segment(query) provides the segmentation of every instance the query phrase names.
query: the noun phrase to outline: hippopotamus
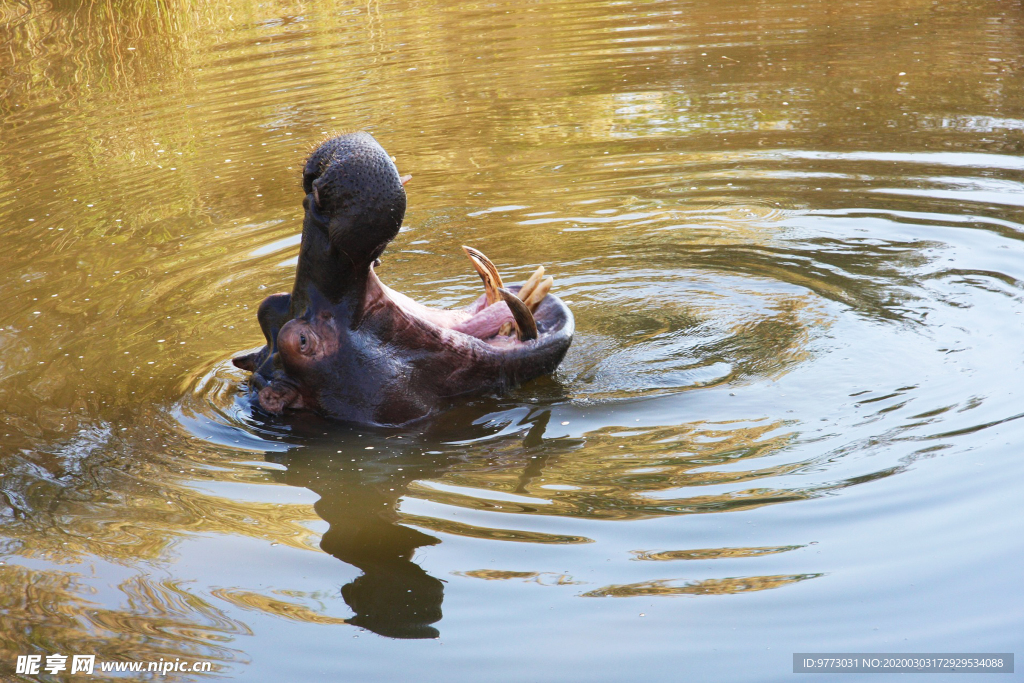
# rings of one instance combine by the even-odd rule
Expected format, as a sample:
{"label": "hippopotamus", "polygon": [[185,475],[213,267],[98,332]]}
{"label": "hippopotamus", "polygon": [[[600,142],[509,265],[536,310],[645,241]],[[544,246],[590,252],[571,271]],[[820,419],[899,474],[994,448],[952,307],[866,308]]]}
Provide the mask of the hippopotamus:
{"label": "hippopotamus", "polygon": [[553,372],[569,348],[575,327],[571,311],[557,296],[549,293],[551,279],[538,284],[536,274],[522,287],[505,287],[494,265],[479,250],[463,247],[484,283],[485,293],[466,308],[450,310],[424,306],[383,284],[374,270],[389,242],[399,233],[406,209],[405,182],[392,159],[369,133],[360,132],[332,137],[318,146],[306,160],[302,177],[304,217],[300,250],[292,292],[270,295],[259,306],[257,317],[267,344],[258,351],[232,359],[237,367],[250,371],[249,392],[254,404],[267,413],[278,414],[299,410],[314,411],[332,419],[369,425],[402,426],[440,412],[460,397],[502,393],[526,381]]}

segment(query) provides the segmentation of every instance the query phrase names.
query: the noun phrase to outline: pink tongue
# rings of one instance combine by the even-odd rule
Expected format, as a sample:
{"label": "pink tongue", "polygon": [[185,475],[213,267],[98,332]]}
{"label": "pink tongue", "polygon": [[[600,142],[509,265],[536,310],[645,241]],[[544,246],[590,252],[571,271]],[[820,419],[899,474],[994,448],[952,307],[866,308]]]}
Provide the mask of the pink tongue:
{"label": "pink tongue", "polygon": [[503,324],[513,319],[511,312],[506,304],[502,301],[494,304],[484,309],[472,317],[452,327],[453,330],[481,339],[487,339],[496,335]]}

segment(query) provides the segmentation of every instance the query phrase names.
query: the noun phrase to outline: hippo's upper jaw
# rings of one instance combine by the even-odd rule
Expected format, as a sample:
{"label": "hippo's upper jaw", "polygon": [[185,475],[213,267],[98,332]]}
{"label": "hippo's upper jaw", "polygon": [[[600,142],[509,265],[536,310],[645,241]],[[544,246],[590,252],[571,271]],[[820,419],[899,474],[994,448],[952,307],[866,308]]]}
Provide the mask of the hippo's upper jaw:
{"label": "hippo's upper jaw", "polygon": [[485,295],[463,310],[441,310],[423,306],[379,282],[373,264],[400,229],[406,206],[404,182],[388,155],[370,135],[362,132],[333,138],[320,145],[307,160],[303,176],[305,218],[295,281],[291,294],[274,294],[262,302],[257,315],[267,343],[259,352],[234,359],[236,365],[253,373],[249,390],[262,409],[273,414],[296,409],[315,410],[331,418],[367,424],[401,425],[443,410],[455,396],[501,392],[527,380],[553,371],[569,347],[575,327],[571,311],[556,297],[547,293],[551,280],[540,281],[543,269],[522,288],[504,288],[495,268],[481,253],[465,248],[485,283]]}

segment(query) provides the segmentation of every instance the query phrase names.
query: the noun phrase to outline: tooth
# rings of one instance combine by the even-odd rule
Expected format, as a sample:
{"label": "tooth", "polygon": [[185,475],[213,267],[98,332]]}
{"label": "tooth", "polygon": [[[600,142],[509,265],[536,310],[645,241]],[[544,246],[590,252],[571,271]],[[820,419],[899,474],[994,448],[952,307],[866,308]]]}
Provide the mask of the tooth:
{"label": "tooth", "polygon": [[537,285],[543,277],[546,269],[541,264],[537,269],[524,284],[517,294],[521,300],[526,301]]}
{"label": "tooth", "polygon": [[507,289],[502,288],[498,290],[501,296],[508,306],[513,316],[517,334],[517,338],[521,341],[528,341],[538,338],[538,331],[535,320],[533,315],[527,307],[525,303]]}
{"label": "tooth", "polygon": [[316,185],[313,185],[313,193],[315,205],[319,208],[321,206],[318,191]]}
{"label": "tooth", "polygon": [[474,267],[480,276],[485,288],[487,304],[488,306],[503,299],[500,291],[504,286],[495,266],[482,252],[464,245],[462,248],[470,259]]}
{"label": "tooth", "polygon": [[553,277],[548,277],[540,282],[525,301],[526,306],[531,312],[535,311],[541,302],[547,295],[553,284]]}
{"label": "tooth", "polygon": [[[544,266],[540,265],[530,277],[517,293],[518,297],[526,303],[542,279],[545,271]],[[509,322],[500,327],[498,335],[505,336],[511,333],[513,323]],[[531,311],[535,310],[536,305],[532,306],[527,304]]]}

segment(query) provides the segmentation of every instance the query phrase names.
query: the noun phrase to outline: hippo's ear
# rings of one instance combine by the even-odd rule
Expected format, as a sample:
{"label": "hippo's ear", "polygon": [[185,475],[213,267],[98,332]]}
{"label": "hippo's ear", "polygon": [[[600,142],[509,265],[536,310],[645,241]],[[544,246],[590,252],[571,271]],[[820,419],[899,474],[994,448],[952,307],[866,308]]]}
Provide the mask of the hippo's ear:
{"label": "hippo's ear", "polygon": [[260,354],[259,351],[243,356],[233,358],[232,362],[236,367],[249,372],[255,372],[257,361]]}
{"label": "hippo's ear", "polygon": [[278,293],[268,296],[260,305],[257,312],[257,317],[268,347],[274,347],[277,332],[290,318],[291,295],[285,293]]}

